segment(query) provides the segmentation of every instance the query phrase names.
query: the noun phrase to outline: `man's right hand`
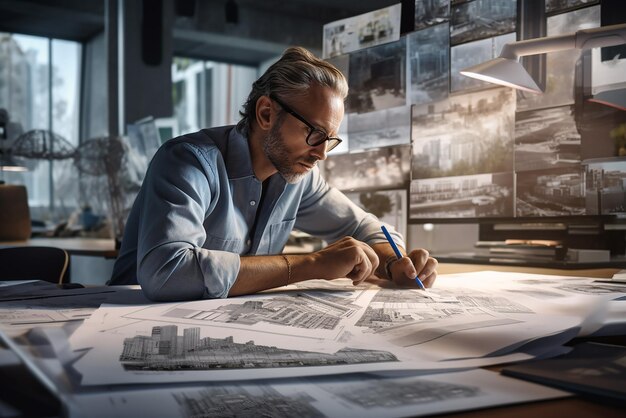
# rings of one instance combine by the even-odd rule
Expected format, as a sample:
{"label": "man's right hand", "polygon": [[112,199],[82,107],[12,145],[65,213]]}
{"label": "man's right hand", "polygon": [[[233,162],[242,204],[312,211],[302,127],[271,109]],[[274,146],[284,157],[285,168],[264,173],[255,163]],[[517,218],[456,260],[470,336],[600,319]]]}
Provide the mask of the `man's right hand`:
{"label": "man's right hand", "polygon": [[312,254],[313,260],[314,275],[320,278],[329,280],[346,277],[352,280],[355,285],[360,283],[374,275],[379,263],[379,258],[372,248],[367,244],[350,237],[345,237],[329,245],[323,249]]}

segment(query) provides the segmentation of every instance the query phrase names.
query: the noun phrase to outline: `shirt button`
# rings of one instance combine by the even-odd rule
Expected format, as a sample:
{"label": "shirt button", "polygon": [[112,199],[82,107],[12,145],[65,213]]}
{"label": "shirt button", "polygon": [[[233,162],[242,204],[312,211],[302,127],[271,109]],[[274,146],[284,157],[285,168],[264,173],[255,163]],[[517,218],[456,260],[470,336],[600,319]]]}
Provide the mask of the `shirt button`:
{"label": "shirt button", "polygon": [[251,245],[251,241],[249,238],[246,242],[246,245],[249,246]]}
{"label": "shirt button", "polygon": [[256,201],[252,200],[248,203],[252,206],[255,206],[256,205]]}

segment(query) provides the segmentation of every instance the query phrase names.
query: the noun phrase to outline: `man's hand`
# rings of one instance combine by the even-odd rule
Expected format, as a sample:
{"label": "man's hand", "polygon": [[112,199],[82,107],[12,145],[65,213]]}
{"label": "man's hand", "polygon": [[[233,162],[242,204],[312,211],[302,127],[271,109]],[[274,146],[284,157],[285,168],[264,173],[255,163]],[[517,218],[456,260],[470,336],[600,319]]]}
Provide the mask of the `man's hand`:
{"label": "man's hand", "polygon": [[[372,246],[379,258],[380,264],[376,275],[381,279],[370,281],[384,287],[387,287],[390,279],[396,286],[409,287],[419,287],[415,281],[416,274],[426,287],[432,287],[436,279],[437,275],[436,269],[438,264],[437,260],[429,256],[428,250],[422,249],[417,249],[413,250],[399,260],[388,243],[379,243]],[[402,254],[406,254],[404,248],[398,247]]]}
{"label": "man's hand", "polygon": [[397,286],[409,286],[413,287],[417,286],[415,280],[416,274],[426,287],[432,287],[436,279],[437,275],[436,269],[438,264],[437,260],[429,256],[428,251],[423,249],[412,250],[407,256],[390,263],[389,268],[390,278]]}
{"label": "man's hand", "polygon": [[355,285],[374,275],[379,263],[379,257],[371,247],[367,244],[350,237],[345,237],[322,249],[312,254],[314,258],[314,263],[321,278],[329,280],[346,277],[352,280]]}

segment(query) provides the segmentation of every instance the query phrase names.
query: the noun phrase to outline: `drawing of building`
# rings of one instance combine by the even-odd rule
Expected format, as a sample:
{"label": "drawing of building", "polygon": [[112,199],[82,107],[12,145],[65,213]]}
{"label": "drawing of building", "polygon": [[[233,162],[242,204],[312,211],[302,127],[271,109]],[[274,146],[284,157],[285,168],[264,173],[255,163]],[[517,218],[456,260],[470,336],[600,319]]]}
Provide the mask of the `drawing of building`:
{"label": "drawing of building", "polygon": [[180,407],[183,417],[255,417],[264,416],[278,418],[287,418],[292,417],[309,418],[325,416],[311,405],[316,399],[304,393],[286,396],[277,391],[268,385],[257,385],[253,393],[249,390],[236,386],[231,385],[226,387],[214,386],[200,391],[194,394],[181,393],[172,395]]}
{"label": "drawing of building", "polygon": [[198,370],[221,369],[286,367],[336,365],[398,361],[394,355],[385,351],[344,348],[333,354],[283,349],[272,346],[257,345],[252,341],[237,344],[232,336],[224,338],[200,337],[200,328],[189,328],[188,334],[183,330],[183,349],[177,351],[171,342],[176,340],[176,326],[153,327],[151,336],[140,335],[126,339],[119,359],[126,370],[183,370],[194,369]]}
{"label": "drawing of building", "polygon": [[199,344],[200,338],[200,327],[190,328],[184,329],[183,336],[183,352],[187,352],[192,350],[196,348]]}

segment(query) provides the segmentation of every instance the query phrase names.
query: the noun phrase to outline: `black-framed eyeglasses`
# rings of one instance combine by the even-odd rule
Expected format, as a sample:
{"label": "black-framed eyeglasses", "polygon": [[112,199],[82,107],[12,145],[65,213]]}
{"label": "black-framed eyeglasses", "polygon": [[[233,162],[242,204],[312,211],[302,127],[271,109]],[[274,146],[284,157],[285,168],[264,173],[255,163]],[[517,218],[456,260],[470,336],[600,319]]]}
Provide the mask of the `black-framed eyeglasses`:
{"label": "black-framed eyeglasses", "polygon": [[270,99],[277,103],[288,113],[303,123],[310,129],[306,139],[307,144],[314,147],[319,145],[328,140],[326,147],[326,152],[330,151],[339,145],[342,141],[342,139],[335,137],[330,137],[326,132],[321,129],[316,127],[295,111],[281,100],[277,98],[274,94],[269,94]]}

